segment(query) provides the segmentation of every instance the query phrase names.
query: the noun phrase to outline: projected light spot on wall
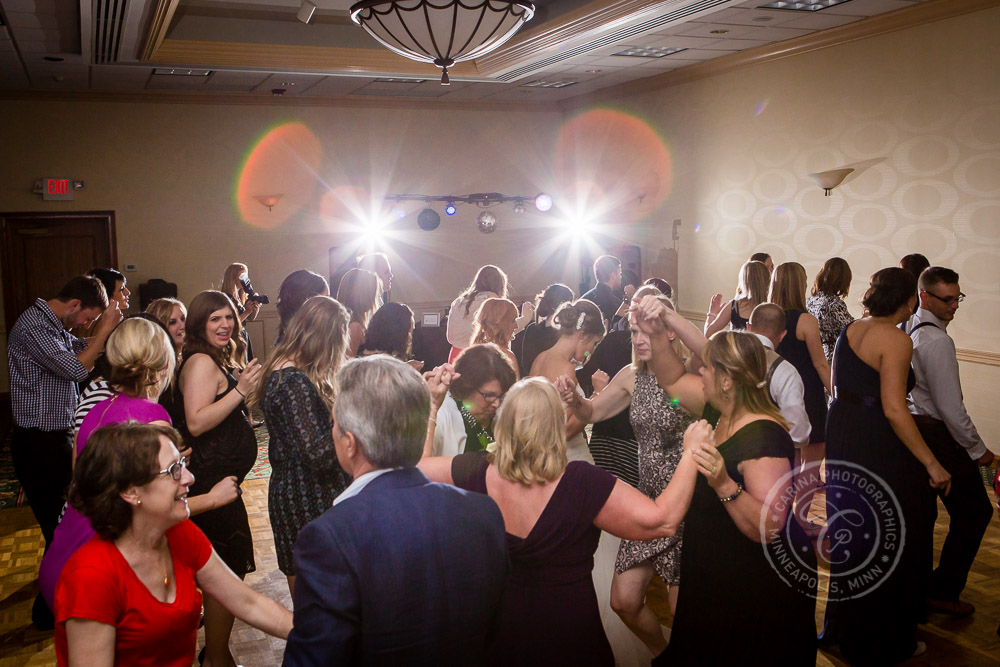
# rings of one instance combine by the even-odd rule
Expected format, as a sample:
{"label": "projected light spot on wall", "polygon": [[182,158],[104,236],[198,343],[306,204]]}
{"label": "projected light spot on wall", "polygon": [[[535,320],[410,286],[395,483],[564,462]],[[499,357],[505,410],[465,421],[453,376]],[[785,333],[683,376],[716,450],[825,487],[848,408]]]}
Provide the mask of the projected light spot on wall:
{"label": "projected light spot on wall", "polygon": [[645,122],[636,116],[612,109],[599,109],[583,113],[567,122],[561,130],[556,149],[556,177],[563,192],[576,188],[578,183],[599,183],[605,197],[591,215],[599,217],[614,210],[616,217],[625,216],[634,220],[650,215],[669,195],[672,185],[672,161],[669,149],[661,137]]}
{"label": "projected light spot on wall", "polygon": [[[248,224],[260,228],[274,228],[287,220],[308,203],[318,180],[317,173],[321,162],[322,148],[316,136],[302,123],[294,122],[278,126],[268,131],[250,150],[239,173],[234,197],[241,219]],[[261,204],[257,195],[281,193],[282,197],[270,210]]]}
{"label": "projected light spot on wall", "polygon": [[757,107],[753,115],[756,117],[760,116],[766,109],[770,101],[770,97],[768,97]]}

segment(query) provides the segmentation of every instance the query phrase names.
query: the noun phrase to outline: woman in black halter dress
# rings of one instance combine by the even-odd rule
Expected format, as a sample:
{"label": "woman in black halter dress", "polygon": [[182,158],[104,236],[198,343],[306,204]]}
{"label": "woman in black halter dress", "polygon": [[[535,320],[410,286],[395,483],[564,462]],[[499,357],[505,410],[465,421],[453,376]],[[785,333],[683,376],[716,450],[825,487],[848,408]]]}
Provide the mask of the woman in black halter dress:
{"label": "woman in black halter dress", "polygon": [[876,272],[863,302],[869,316],[843,328],[834,353],[835,398],[830,408],[827,426],[827,508],[831,581],[823,640],[839,643],[845,656],[854,664],[884,665],[899,662],[919,652],[915,632],[923,611],[924,573],[930,562],[929,544],[924,540],[935,502],[932,487],[947,489],[951,479],[924,443],[906,408],[905,397],[915,382],[909,365],[912,352],[911,340],[895,326],[909,318],[916,298],[916,280],[903,269],[891,268]]}

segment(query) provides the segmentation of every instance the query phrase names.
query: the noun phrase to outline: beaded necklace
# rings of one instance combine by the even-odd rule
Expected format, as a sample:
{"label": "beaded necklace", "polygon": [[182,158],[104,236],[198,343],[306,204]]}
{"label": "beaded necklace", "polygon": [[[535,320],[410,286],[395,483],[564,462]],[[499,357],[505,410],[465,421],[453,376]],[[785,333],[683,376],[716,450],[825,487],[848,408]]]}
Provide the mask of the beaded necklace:
{"label": "beaded necklace", "polygon": [[[460,401],[458,407],[463,420],[467,436],[466,448],[466,452],[479,451],[485,451],[488,445],[494,441],[494,437],[490,431],[481,426],[477,419],[471,414]],[[477,442],[479,446],[476,450],[469,446],[473,442]]]}

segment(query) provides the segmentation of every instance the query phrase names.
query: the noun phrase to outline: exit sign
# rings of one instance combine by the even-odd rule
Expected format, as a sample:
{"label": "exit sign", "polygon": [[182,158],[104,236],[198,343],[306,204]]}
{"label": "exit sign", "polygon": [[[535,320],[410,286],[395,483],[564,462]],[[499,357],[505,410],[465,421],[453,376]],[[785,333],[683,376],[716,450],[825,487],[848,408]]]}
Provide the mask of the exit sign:
{"label": "exit sign", "polygon": [[42,182],[42,190],[43,200],[65,200],[72,201],[74,198],[73,183],[71,179],[61,178],[45,178]]}

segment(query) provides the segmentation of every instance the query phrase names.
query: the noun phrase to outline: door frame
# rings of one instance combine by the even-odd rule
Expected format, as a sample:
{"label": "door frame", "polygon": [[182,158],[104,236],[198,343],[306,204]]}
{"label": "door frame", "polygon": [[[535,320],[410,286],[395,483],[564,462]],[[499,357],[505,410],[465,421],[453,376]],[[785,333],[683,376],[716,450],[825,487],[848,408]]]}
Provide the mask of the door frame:
{"label": "door frame", "polygon": [[110,246],[108,250],[112,266],[117,267],[118,263],[115,211],[53,211],[51,212],[0,212],[0,257],[3,261],[0,276],[3,282],[4,310],[4,332],[7,333],[21,313],[11,313],[15,298],[10,272],[13,248],[9,236],[10,229],[9,222],[18,221],[48,222],[56,226],[66,220],[103,218]]}

